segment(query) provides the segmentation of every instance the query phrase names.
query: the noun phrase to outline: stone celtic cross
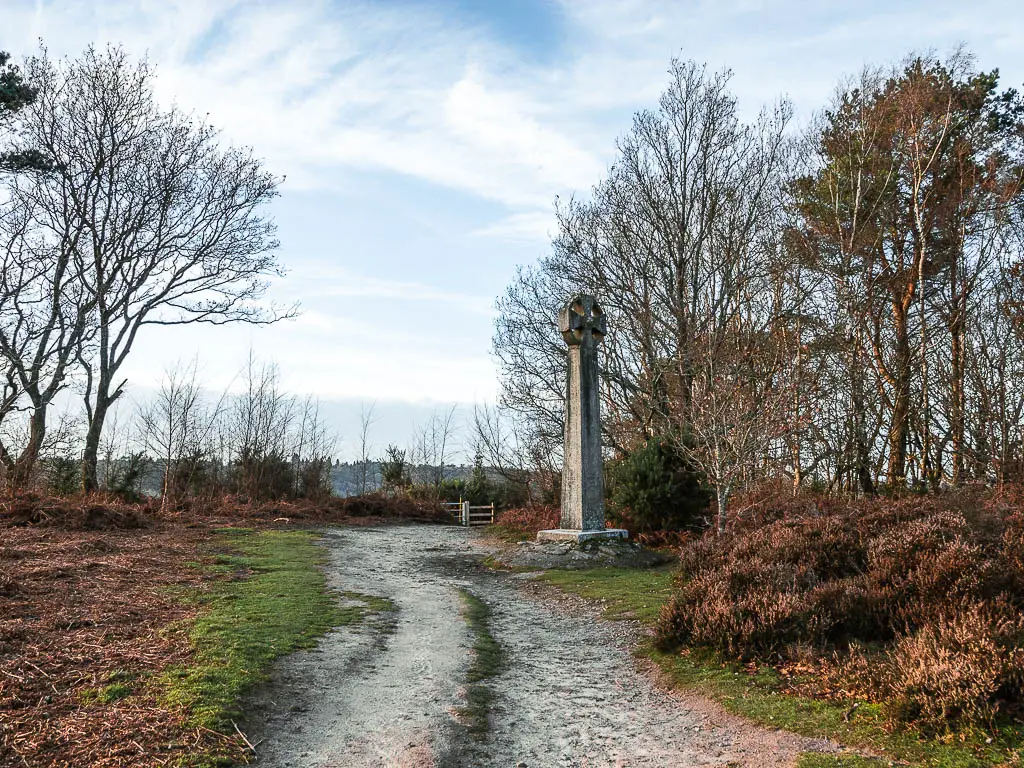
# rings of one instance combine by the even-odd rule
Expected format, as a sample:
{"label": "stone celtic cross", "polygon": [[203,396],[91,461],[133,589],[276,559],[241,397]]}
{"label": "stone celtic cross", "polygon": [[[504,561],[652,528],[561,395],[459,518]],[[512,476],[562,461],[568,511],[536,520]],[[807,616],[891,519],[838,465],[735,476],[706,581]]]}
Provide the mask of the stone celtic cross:
{"label": "stone celtic cross", "polygon": [[606,333],[606,320],[601,307],[593,296],[580,294],[571,298],[558,314],[559,329],[568,347],[568,367],[562,483],[561,529],[538,532],[538,540],[580,540],[603,537],[625,538],[628,534],[622,530],[606,530],[603,492],[598,347]]}
{"label": "stone celtic cross", "polygon": [[606,322],[603,312],[594,297],[585,295],[580,295],[575,297],[559,311],[559,325],[563,338],[568,345],[572,346],[581,345],[592,339],[594,343],[601,343],[606,332]]}

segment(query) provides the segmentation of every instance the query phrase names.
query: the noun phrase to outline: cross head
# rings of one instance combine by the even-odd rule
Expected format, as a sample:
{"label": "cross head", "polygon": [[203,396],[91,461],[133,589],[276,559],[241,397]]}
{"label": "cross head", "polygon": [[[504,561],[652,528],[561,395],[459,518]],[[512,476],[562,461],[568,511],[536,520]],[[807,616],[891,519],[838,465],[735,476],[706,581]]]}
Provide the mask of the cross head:
{"label": "cross head", "polygon": [[602,310],[594,297],[586,294],[580,294],[572,297],[569,301],[559,312],[559,328],[566,343],[571,346],[576,346],[584,343],[585,339],[592,338],[595,343],[601,343],[606,332],[606,321]]}

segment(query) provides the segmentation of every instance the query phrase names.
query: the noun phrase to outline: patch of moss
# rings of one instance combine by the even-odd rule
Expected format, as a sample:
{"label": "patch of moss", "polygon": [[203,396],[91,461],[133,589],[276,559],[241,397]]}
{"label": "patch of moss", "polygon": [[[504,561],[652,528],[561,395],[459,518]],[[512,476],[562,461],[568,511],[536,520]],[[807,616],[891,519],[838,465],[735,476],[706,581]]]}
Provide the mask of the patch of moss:
{"label": "patch of moss", "polygon": [[653,623],[670,594],[675,571],[669,567],[641,569],[610,567],[597,568],[576,570],[550,570],[539,576],[539,580],[589,599],[600,602],[603,608],[603,617],[610,619],[635,619],[645,623]]}
{"label": "patch of moss", "polygon": [[390,613],[397,610],[396,604],[388,598],[376,596],[368,595],[352,591],[343,591],[341,594],[348,599],[362,603],[363,605],[360,609],[364,614],[371,613]]}
{"label": "patch of moss", "polygon": [[531,540],[535,537],[530,533],[517,528],[501,525],[500,523],[487,526],[484,529],[484,535],[491,537],[510,543],[517,543]]}
{"label": "patch of moss", "polygon": [[464,588],[460,593],[463,603],[463,614],[474,637],[474,658],[467,674],[467,705],[458,712],[467,721],[469,732],[479,737],[489,731],[489,713],[491,709],[494,695],[493,689],[485,682],[501,671],[505,662],[503,649],[490,632],[491,609],[486,603]]}
{"label": "patch of moss", "polygon": [[494,571],[502,571],[510,573],[539,573],[542,569],[537,566],[526,566],[510,565],[503,562],[492,555],[488,555],[481,562],[484,567]]}
{"label": "patch of moss", "polygon": [[893,764],[889,761],[879,758],[841,754],[805,753],[798,759],[797,768],[887,768]]}
{"label": "patch of moss", "polygon": [[80,692],[79,697],[84,705],[97,704],[110,704],[128,697],[134,692],[132,684],[138,679],[138,675],[130,670],[118,669],[107,674],[103,681],[106,685],[95,688],[87,688]]}
{"label": "patch of moss", "polygon": [[132,695],[133,689],[127,684],[118,682],[110,684],[100,688],[89,688],[81,692],[80,696],[83,704],[92,704],[96,703],[105,704],[111,704]]}

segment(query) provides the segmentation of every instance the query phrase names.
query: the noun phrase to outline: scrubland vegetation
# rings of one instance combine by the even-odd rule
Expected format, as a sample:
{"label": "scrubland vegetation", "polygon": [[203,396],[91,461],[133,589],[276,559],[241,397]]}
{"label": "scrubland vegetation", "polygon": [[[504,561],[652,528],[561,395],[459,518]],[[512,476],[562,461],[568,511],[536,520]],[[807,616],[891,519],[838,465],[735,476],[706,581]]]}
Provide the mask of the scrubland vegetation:
{"label": "scrubland vegetation", "polygon": [[889,502],[803,498],[780,504],[778,498],[759,504],[758,512],[737,523],[729,536],[707,536],[683,546],[677,585],[658,622],[657,643],[665,651],[687,646],[708,647],[735,661],[772,664],[810,675],[805,689],[844,699],[881,702],[892,724],[911,723],[937,734],[963,726],[995,727],[1021,717],[1024,695],[1024,569],[1024,521],[1019,498],[964,493],[936,498],[913,498]]}
{"label": "scrubland vegetation", "polygon": [[[292,569],[294,556],[250,543],[298,544],[276,533],[238,539],[211,573],[210,527],[243,519],[255,526],[362,518],[439,519],[438,499],[498,500],[507,537],[556,526],[566,351],[552,318],[567,296],[581,289],[597,295],[609,318],[601,362],[608,515],[644,540],[679,552],[679,572],[550,577],[593,597],[621,587],[624,609],[654,626],[657,657],[685,683],[705,687],[753,716],[859,740],[932,765],[1018,764],[1024,705],[1024,261],[1024,98],[959,50],[946,58],[914,54],[895,66],[868,68],[841,84],[821,111],[799,128],[785,99],[744,123],[726,73],[675,60],[659,104],[636,115],[605,177],[587,194],[559,204],[551,255],[520,271],[499,302],[494,347],[502,375],[501,402],[474,413],[474,474],[465,482],[451,479],[452,412],[436,414],[406,450],[390,445],[380,460],[380,492],[345,501],[330,497],[333,438],[314,401],[283,393],[274,366],[251,360],[240,392],[213,397],[188,364],[173,367],[129,428],[115,419],[127,391],[118,371],[150,325],[276,321],[294,312],[263,301],[269,278],[280,273],[273,222],[265,212],[279,185],[249,150],[221,147],[213,129],[153,100],[152,69],[114,48],[60,63],[39,55],[19,71],[2,58],[0,177],[0,476],[9,495],[1,504],[0,708],[19,731],[3,731],[0,756],[129,761],[159,743],[176,752],[221,750],[223,738],[201,730],[225,719],[245,679],[215,679],[223,706],[200,723],[189,719],[187,697],[205,685],[206,641],[250,626],[228,609],[263,602],[264,591],[318,593],[314,567]],[[282,653],[338,619],[322,600],[271,643]],[[71,392],[81,401],[81,418],[55,419],[54,403]],[[369,491],[368,417],[364,413],[361,490]],[[199,589],[213,612],[179,599]],[[102,704],[109,728],[88,731]],[[236,584],[229,569],[265,572]],[[144,490],[147,466],[160,480]]]}
{"label": "scrubland vegetation", "polygon": [[[872,726],[943,742],[1000,743],[1006,750],[940,756],[913,750],[901,753],[934,765],[1016,764],[1024,690],[1021,494],[1024,330],[1020,308],[1024,221],[1024,100],[959,50],[946,57],[913,54],[896,65],[870,67],[842,82],[819,113],[799,127],[785,99],[745,123],[724,73],[676,60],[659,103],[635,116],[605,177],[588,194],[560,204],[551,254],[518,274],[500,301],[494,348],[502,367],[502,403],[479,418],[492,465],[536,473],[539,488],[560,463],[565,348],[550,317],[566,296],[581,289],[599,297],[610,329],[601,354],[607,497],[611,519],[649,541],[675,546],[682,561],[655,626],[658,647],[675,660],[711,659],[683,679],[701,687],[721,664],[748,665],[785,681],[772,691],[872,715]],[[534,507],[505,515],[506,535],[532,531],[551,517]],[[614,578],[590,591],[614,602]],[[817,732],[846,733],[841,719]]]}
{"label": "scrubland vegetation", "polygon": [[[645,649],[679,684],[716,696],[740,713],[808,735],[826,735],[919,764],[942,766],[1017,765],[1024,717],[1024,497],[1016,485],[996,494],[982,487],[899,498],[846,498],[764,485],[736,496],[736,509],[725,534],[683,532],[668,540],[654,536],[648,541],[673,549],[679,556],[679,567],[654,570],[551,571],[544,580],[601,602],[610,618],[635,618],[652,626],[652,647]],[[506,511],[495,531],[510,540],[526,539],[559,520],[557,508],[538,506]]]}

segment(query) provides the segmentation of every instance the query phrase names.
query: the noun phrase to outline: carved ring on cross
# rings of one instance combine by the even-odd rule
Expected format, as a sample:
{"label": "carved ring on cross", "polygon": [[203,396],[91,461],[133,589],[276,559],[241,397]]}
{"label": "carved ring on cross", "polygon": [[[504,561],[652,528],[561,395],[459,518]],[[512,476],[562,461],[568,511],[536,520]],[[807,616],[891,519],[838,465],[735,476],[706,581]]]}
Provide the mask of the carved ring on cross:
{"label": "carved ring on cross", "polygon": [[591,336],[595,343],[601,343],[606,332],[606,320],[602,310],[594,297],[586,294],[580,294],[572,297],[569,301],[559,312],[559,328],[566,343],[571,346],[576,346],[583,343],[585,335]]}

